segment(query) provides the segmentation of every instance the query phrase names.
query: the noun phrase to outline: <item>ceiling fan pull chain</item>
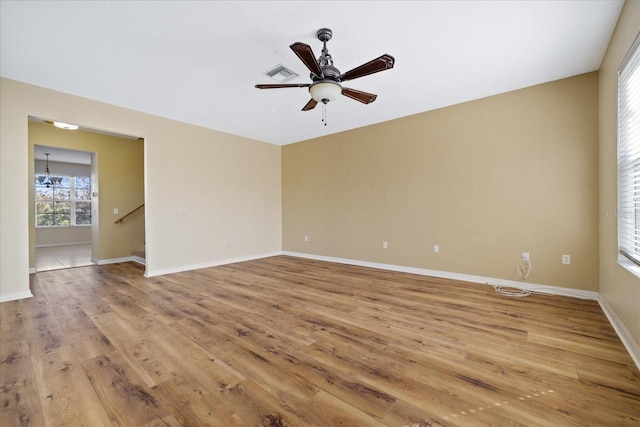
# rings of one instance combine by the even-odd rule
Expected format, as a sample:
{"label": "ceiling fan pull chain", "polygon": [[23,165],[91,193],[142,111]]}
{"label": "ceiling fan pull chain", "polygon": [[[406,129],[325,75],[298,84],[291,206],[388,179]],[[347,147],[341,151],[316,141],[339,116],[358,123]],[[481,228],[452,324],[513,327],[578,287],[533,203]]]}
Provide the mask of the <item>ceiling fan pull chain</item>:
{"label": "ceiling fan pull chain", "polygon": [[322,121],[324,124],[325,127],[327,125],[326,114],[326,103],[323,102],[322,107]]}

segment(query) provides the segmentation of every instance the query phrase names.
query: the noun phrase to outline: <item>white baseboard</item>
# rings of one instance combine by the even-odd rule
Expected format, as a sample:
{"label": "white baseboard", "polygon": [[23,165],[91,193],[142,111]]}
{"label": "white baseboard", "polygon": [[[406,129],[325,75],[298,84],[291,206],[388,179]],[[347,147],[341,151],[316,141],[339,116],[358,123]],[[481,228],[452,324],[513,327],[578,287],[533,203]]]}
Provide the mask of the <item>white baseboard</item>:
{"label": "white baseboard", "polygon": [[110,259],[105,259],[99,260],[95,258],[91,258],[91,262],[98,265],[103,265],[110,264],[127,262],[134,261],[133,256],[129,256],[129,257],[116,258]]}
{"label": "white baseboard", "polygon": [[488,285],[495,285],[523,289],[528,291],[553,295],[559,295],[594,300],[598,300],[598,292],[589,291],[567,288],[524,282],[487,277],[463,274],[444,271],[426,269],[387,264],[340,258],[295,252],[283,251],[282,255],[346,264],[414,274],[444,278]]}
{"label": "white baseboard", "polygon": [[5,302],[23,299],[25,298],[29,298],[33,297],[33,295],[30,290],[25,291],[4,294],[0,294],[0,303]]}
{"label": "white baseboard", "polygon": [[600,293],[598,300],[601,307],[615,331],[640,371],[640,345],[638,345],[612,308],[603,296]]}
{"label": "white baseboard", "polygon": [[132,255],[132,261],[136,262],[142,265],[146,265],[146,259],[136,255]]}
{"label": "white baseboard", "polygon": [[64,246],[83,245],[90,244],[93,242],[89,241],[84,241],[86,242],[81,242],[61,243],[47,244],[35,245],[36,248],[53,247]]}
{"label": "white baseboard", "polygon": [[270,257],[280,255],[282,252],[274,252],[272,253],[260,254],[245,256],[244,257],[230,258],[208,262],[197,264],[188,265],[171,268],[153,270],[149,270],[145,273],[145,277],[151,277],[199,269],[247,261]]}

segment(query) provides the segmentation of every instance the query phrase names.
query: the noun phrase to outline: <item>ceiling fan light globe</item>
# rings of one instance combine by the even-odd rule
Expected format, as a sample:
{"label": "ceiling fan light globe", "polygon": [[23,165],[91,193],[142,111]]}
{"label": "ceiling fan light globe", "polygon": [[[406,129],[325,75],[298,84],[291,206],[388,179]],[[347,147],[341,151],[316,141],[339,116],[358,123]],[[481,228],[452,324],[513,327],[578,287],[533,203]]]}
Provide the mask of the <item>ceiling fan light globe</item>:
{"label": "ceiling fan light globe", "polygon": [[319,82],[312,85],[309,89],[311,96],[315,101],[324,103],[325,104],[334,100],[342,93],[342,87],[338,83],[330,82]]}

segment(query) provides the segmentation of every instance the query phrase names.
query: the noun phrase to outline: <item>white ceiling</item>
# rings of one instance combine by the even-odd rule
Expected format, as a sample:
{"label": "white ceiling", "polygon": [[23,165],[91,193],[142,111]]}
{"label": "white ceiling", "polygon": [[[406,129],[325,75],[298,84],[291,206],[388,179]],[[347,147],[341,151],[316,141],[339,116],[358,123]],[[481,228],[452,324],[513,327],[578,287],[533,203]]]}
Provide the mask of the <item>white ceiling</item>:
{"label": "white ceiling", "polygon": [[[275,144],[282,145],[355,128],[542,83],[598,70],[624,0],[518,1],[75,1],[0,1],[0,76],[100,101]],[[343,73],[386,52],[396,58],[396,68],[348,82],[345,86],[378,94],[378,100],[366,106],[343,96],[327,106],[328,127],[321,124],[321,107],[305,113],[300,111],[310,97],[306,88],[260,90],[253,87],[258,83],[277,83],[263,74],[280,62],[300,75],[289,83],[308,83],[308,71],[288,46],[296,40],[311,45],[317,57],[322,48],[314,33],[323,26],[333,29],[333,38],[327,45],[336,65]]]}
{"label": "white ceiling", "polygon": [[34,145],[34,159],[39,160],[47,160],[46,153],[49,153],[49,162],[61,162],[90,165],[91,163],[91,153],[83,151],[64,149],[46,146]]}

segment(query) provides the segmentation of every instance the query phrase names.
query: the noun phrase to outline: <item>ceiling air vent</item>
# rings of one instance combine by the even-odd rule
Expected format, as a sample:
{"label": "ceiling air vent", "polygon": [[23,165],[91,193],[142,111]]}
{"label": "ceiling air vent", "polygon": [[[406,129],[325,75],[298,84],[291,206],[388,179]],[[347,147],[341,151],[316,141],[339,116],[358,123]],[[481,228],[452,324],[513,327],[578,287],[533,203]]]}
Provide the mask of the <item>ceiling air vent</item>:
{"label": "ceiling air vent", "polygon": [[298,76],[298,74],[282,65],[283,64],[278,64],[278,65],[269,70],[265,74],[275,80],[281,83],[292,79]]}

